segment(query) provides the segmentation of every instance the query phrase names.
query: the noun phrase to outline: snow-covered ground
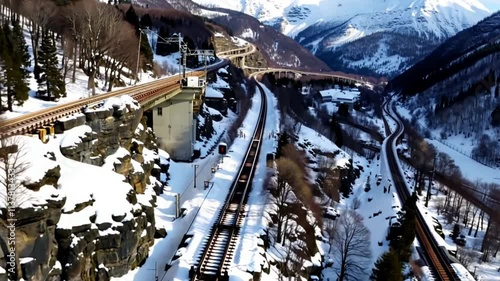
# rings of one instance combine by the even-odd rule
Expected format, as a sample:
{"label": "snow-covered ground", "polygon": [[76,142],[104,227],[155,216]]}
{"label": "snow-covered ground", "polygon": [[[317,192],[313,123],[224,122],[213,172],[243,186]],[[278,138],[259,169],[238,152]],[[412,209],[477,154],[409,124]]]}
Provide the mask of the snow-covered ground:
{"label": "snow-covered ground", "polygon": [[279,133],[279,112],[277,108],[277,101],[275,97],[265,85],[261,84],[265,92],[265,96],[268,108],[264,133],[264,138],[259,157],[259,163],[256,170],[252,184],[252,191],[250,192],[246,210],[245,220],[240,231],[240,236],[233,260],[233,267],[230,274],[236,280],[246,280],[249,274],[245,271],[256,272],[261,271],[261,266],[263,261],[263,257],[258,246],[263,243],[259,237],[267,227],[267,220],[265,216],[265,211],[268,206],[268,192],[266,192],[264,185],[268,170],[266,166],[266,154],[276,152],[277,146],[277,140],[273,137],[269,137],[271,133]]}
{"label": "snow-covered ground", "polygon": [[[356,155],[354,157],[354,166],[359,165],[363,167],[360,177],[355,181],[351,195],[347,198],[342,199],[336,207],[341,213],[345,210],[352,209],[355,204],[354,201],[360,201],[359,208],[355,209],[363,218],[364,225],[370,230],[371,235],[370,239],[371,261],[370,266],[366,270],[367,275],[361,279],[366,281],[375,262],[381,254],[389,250],[389,243],[386,239],[391,220],[390,217],[395,217],[397,212],[401,210],[401,204],[394,188],[389,188],[391,178],[387,177],[383,168],[383,158],[368,161],[364,158]],[[332,268],[326,268],[323,272],[323,279],[328,278],[334,281],[337,276]],[[326,260],[332,259],[332,255],[328,255],[329,244],[323,242],[322,247]],[[377,186],[377,175],[382,175],[382,182]],[[365,192],[365,188],[368,183],[370,186],[370,190]]]}
{"label": "snow-covered ground", "polygon": [[[88,77],[81,69],[77,68],[75,78],[75,83],[71,83],[72,69],[73,63],[70,59],[68,73],[66,79],[66,86],[67,96],[59,99],[57,102],[45,101],[39,99],[35,97],[38,88],[38,84],[32,72],[34,67],[33,56],[33,49],[31,43],[31,36],[27,28],[28,25],[24,25],[24,35],[25,39],[28,44],[28,51],[30,55],[32,65],[27,69],[30,71],[29,86],[30,90],[29,95],[29,99],[21,106],[13,105],[13,112],[7,112],[0,115],[0,120],[13,118],[32,112],[40,110],[91,96],[91,90],[87,89]],[[140,80],[137,84],[146,83],[155,80],[150,73],[145,73],[141,71]],[[96,94],[106,93],[106,89],[103,89],[104,81],[100,79],[96,78],[95,81],[97,83]],[[62,58],[62,52],[60,47],[58,44],[58,61],[61,62]],[[127,86],[131,86],[135,82],[125,77],[124,81],[128,83]],[[114,87],[113,90],[117,90],[125,87]]]}
{"label": "snow-covered ground", "polygon": [[[158,200],[156,210],[159,211],[156,217],[158,223],[165,227],[168,234],[166,238],[156,240],[154,246],[150,249],[151,253],[143,266],[130,272],[122,277],[112,279],[126,281],[131,280],[140,281],[154,278],[155,262],[158,266],[160,280],[187,280],[188,272],[200,253],[200,249],[221,207],[238,170],[250,142],[250,137],[245,138],[237,138],[228,150],[228,154],[221,163],[218,156],[212,156],[192,163],[198,165],[198,171],[202,171],[197,176],[197,190],[191,187],[192,177],[186,176],[186,172],[193,169],[190,164],[172,163],[169,172],[171,176],[169,183],[168,193],[161,195]],[[252,99],[252,106],[245,119],[241,129],[246,136],[251,136],[255,126],[260,108],[261,98],[257,93]],[[181,206],[187,210],[184,217],[172,221],[174,215],[173,196],[176,192],[181,194]],[[187,246],[177,249],[185,233],[193,234]],[[203,181],[211,181],[211,187],[203,191]],[[217,163],[219,169],[212,175],[211,170]],[[164,269],[166,264],[173,266],[166,273]],[[180,254],[176,260],[171,259],[176,253]]]}
{"label": "snow-covered ground", "polygon": [[[431,193],[433,196],[429,203],[429,207],[425,207],[424,203],[426,194],[425,190],[416,205],[424,218],[435,239],[440,246],[443,246],[449,250],[454,251],[458,248],[450,237],[455,222],[448,224],[446,219],[443,213],[438,214],[438,203],[443,200],[444,195],[433,187]],[[475,256],[472,260],[471,264],[466,268],[461,264],[454,263],[452,265],[455,271],[461,276],[462,280],[500,280],[497,269],[500,268],[500,260],[492,257],[492,261],[485,263],[479,263],[480,254],[477,248],[481,243],[484,233],[482,228],[476,237],[469,235],[467,231],[463,230],[461,234],[465,234],[467,241],[466,248],[473,249],[476,251]],[[495,179],[492,175],[500,175],[493,170],[483,165],[436,141],[427,139],[429,141],[438,148],[439,151],[444,152],[454,159],[456,164],[461,168],[463,174],[471,180],[479,178],[477,171],[481,171],[480,177],[482,180]],[[411,182],[414,177],[412,170],[404,168],[397,159],[400,171],[410,180],[405,182],[407,189],[412,192]],[[434,225],[436,224],[435,220],[439,221],[445,238],[442,238],[435,230]],[[410,113],[406,111],[397,110],[403,116],[408,116]],[[476,275],[473,277],[471,273],[475,271]],[[477,177],[472,179],[470,177],[475,175]]]}
{"label": "snow-covered ground", "polygon": [[[125,154],[130,154],[123,148],[119,149],[116,154],[108,157],[109,164],[102,167],[95,166],[75,161],[65,157],[61,152],[61,147],[66,147],[81,141],[80,137],[86,132],[90,132],[92,128],[82,125],[66,131],[62,134],[55,137],[49,137],[49,141],[45,144],[38,139],[25,136],[15,136],[11,138],[18,142],[22,150],[20,161],[28,163],[29,169],[23,173],[18,174],[18,180],[35,183],[44,177],[46,172],[59,165],[61,175],[58,181],[58,188],[47,185],[41,187],[40,191],[37,192],[22,188],[22,196],[27,199],[23,203],[22,208],[34,207],[45,204],[45,199],[58,200],[65,198],[65,202],[60,220],[56,227],[62,229],[70,229],[74,226],[78,226],[90,223],[89,217],[96,215],[95,223],[92,223],[92,227],[96,228],[96,224],[109,221],[112,226],[122,224],[113,220],[112,216],[125,216],[124,221],[129,220],[133,217],[131,205],[127,200],[127,194],[132,188],[128,183],[124,182],[125,177],[113,171],[113,163]],[[146,206],[151,206],[150,200],[154,193],[150,184],[144,194],[137,195],[139,202]],[[106,104],[111,105],[117,103],[134,107],[127,98],[109,100]],[[92,201],[96,201],[82,211],[71,214],[80,204]],[[152,162],[157,155],[149,152],[149,158],[145,157],[145,161]],[[134,165],[134,171],[142,170],[141,166]],[[51,160],[46,156],[52,154],[56,160]],[[135,204],[132,209],[141,208],[139,204]],[[3,188],[0,192],[0,196],[5,196]],[[157,179],[151,178],[153,184]]]}
{"label": "snow-covered ground", "polygon": [[[431,138],[426,138],[425,140],[436,148],[440,152],[447,154],[454,160],[455,164],[459,167],[462,174],[465,178],[472,182],[479,180],[484,182],[500,184],[500,170],[495,168],[490,167],[478,162],[470,157],[472,149],[474,148],[476,144],[471,143],[471,139],[464,138],[463,135],[452,136],[445,140],[441,140],[437,131],[431,131]],[[397,109],[398,113],[404,118],[410,120],[412,115],[407,108],[399,106]],[[425,128],[426,128],[422,120],[418,123]]]}
{"label": "snow-covered ground", "polygon": [[447,154],[454,160],[456,165],[460,168],[463,176],[472,182],[474,182],[479,179],[480,181],[484,182],[500,184],[500,170],[489,167],[484,165],[461,153],[451,148],[436,140],[426,139],[427,142],[435,146],[439,152],[442,152]]}

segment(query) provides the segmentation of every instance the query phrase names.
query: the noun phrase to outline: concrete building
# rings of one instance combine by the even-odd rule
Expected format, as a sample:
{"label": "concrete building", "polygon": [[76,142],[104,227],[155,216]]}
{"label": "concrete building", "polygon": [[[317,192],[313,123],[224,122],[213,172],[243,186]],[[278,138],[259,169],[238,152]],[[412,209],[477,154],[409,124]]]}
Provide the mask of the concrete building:
{"label": "concrete building", "polygon": [[323,103],[332,103],[337,105],[342,104],[347,104],[350,110],[352,110],[355,103],[359,100],[360,94],[359,90],[355,88],[354,89],[348,88],[341,89],[336,85],[335,88],[331,89],[318,91],[314,98],[314,104],[315,108],[319,109]]}
{"label": "concrete building", "polygon": [[174,160],[187,161],[192,160],[194,153],[194,144],[196,140],[197,120],[196,116],[200,110],[202,99],[205,89],[204,81],[195,77],[188,77],[187,83],[177,92],[172,92],[170,97],[166,97],[163,99],[157,99],[147,108],[150,108],[149,113],[145,113],[150,119],[148,126],[152,127],[158,139],[159,144],[161,148],[167,151]]}

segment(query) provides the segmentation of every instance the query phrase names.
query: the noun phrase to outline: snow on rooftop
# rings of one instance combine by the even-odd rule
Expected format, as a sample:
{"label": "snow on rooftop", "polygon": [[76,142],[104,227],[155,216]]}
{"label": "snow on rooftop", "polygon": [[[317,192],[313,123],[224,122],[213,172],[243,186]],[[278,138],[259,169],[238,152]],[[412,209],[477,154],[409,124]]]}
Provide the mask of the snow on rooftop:
{"label": "snow on rooftop", "polygon": [[34,260],[34,258],[32,257],[21,257],[23,258],[19,258],[19,262],[22,264],[28,263]]}
{"label": "snow on rooftop", "polygon": [[336,88],[332,89],[324,90],[320,91],[320,94],[323,98],[328,97],[332,97],[333,102],[334,101],[353,101],[360,97],[359,96],[360,94],[358,89],[346,89],[342,90],[338,88]]}
{"label": "snow on rooftop", "polygon": [[210,87],[219,88],[223,88],[230,89],[230,88],[229,84],[225,81],[219,76],[217,74],[217,80],[209,85]]}

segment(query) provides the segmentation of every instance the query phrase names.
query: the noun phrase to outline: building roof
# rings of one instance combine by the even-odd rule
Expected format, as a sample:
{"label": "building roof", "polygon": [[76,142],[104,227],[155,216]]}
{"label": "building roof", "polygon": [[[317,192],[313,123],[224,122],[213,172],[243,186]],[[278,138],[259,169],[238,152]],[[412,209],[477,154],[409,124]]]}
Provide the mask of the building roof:
{"label": "building roof", "polygon": [[354,88],[355,89],[346,89],[342,90],[338,88],[334,88],[336,89],[332,89],[324,90],[319,92],[322,97],[323,98],[327,97],[331,97],[333,101],[354,101],[359,98],[360,93],[358,89]]}

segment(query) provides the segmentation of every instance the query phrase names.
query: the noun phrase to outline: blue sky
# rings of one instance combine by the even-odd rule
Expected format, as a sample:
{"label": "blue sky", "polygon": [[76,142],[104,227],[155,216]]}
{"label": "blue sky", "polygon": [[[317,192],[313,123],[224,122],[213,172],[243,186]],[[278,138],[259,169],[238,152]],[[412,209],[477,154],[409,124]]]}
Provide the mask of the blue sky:
{"label": "blue sky", "polygon": [[484,4],[486,7],[495,12],[500,10],[500,0],[480,0],[480,2]]}

